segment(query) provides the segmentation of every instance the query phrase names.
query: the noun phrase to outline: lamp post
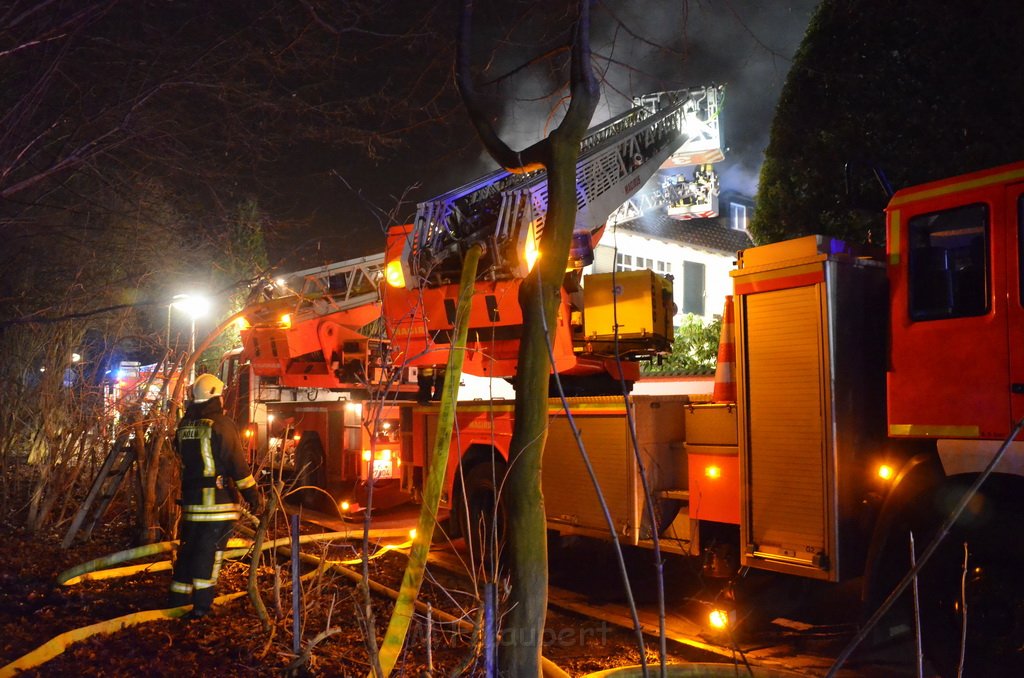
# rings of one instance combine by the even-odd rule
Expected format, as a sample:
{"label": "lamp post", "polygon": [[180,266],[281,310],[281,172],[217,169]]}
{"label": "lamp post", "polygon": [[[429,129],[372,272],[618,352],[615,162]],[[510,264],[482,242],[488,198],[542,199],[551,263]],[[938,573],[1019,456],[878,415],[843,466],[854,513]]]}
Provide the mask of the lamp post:
{"label": "lamp post", "polygon": [[175,294],[167,307],[166,343],[168,350],[170,349],[171,331],[171,314],[172,308],[175,308],[179,302],[188,298],[188,295],[182,294]]}
{"label": "lamp post", "polygon": [[[210,301],[205,297],[193,294],[180,294],[174,296],[168,308],[168,345],[170,341],[170,308],[176,308],[184,312],[189,316],[191,323],[189,350],[190,357],[195,350],[196,328],[196,320],[206,315],[210,308]],[[190,383],[195,380],[195,364],[193,360],[190,372]]]}

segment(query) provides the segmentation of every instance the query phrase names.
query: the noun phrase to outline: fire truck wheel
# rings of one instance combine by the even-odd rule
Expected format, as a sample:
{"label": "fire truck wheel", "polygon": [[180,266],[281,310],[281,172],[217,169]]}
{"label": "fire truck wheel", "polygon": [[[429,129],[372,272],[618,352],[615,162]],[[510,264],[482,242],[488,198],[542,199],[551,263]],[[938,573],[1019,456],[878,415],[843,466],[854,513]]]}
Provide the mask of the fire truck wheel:
{"label": "fire truck wheel", "polygon": [[[962,646],[964,657],[964,674],[973,676],[992,675],[1024,675],[1024,654],[1020,649],[1024,644],[1024,588],[1020,574],[1024,565],[1024,546],[1015,537],[1024,515],[987,496],[982,499],[981,510],[972,516],[978,524],[956,524],[919,574],[919,592],[922,641],[926,655],[941,676],[957,676]],[[923,550],[928,542],[918,541],[918,549]],[[962,635],[966,608],[966,633]]]}
{"label": "fire truck wheel", "polygon": [[[474,466],[464,475],[465,497],[458,503],[457,514],[461,533],[477,567],[490,570],[504,542],[505,519],[503,503],[497,501],[496,482],[500,484],[505,472],[504,466],[494,466],[488,461]],[[457,494],[462,492],[456,489]]]}

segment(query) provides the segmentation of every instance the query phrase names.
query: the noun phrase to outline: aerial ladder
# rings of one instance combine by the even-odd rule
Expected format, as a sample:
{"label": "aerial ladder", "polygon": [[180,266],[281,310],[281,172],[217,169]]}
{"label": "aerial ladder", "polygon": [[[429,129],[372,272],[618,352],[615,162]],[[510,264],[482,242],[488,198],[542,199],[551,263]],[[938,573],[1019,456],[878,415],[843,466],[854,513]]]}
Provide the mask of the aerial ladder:
{"label": "aerial ladder", "polygon": [[[575,232],[595,236],[611,213],[642,188],[662,165],[709,164],[723,159],[718,111],[724,87],[710,86],[676,91],[654,93],[635,98],[632,109],[590,130],[582,141],[576,174],[578,209]],[[479,266],[492,279],[524,278],[530,243],[536,243],[543,232],[547,208],[547,182],[544,170],[518,174],[499,170],[436,198],[419,204],[411,233],[404,246],[400,262],[406,283],[436,286],[457,282],[462,255],[472,244],[482,241],[487,250]]]}
{"label": "aerial ladder", "polygon": [[[393,348],[406,364],[428,367],[444,364],[454,322],[454,295],[464,253],[477,242],[483,246],[471,315],[465,372],[481,376],[513,377],[522,319],[518,304],[518,287],[535,260],[547,213],[547,179],[544,170],[519,174],[499,170],[448,193],[419,204],[413,224],[393,228],[389,233],[387,263],[389,289],[385,292],[384,309]],[[670,350],[673,308],[671,281],[646,270],[633,277],[619,273],[615,286],[635,286],[634,304],[616,306],[617,313],[590,312],[590,324],[583,309],[626,301],[612,294],[611,274],[582,275],[610,215],[639,190],[665,165],[680,167],[690,163],[710,164],[723,158],[719,116],[723,87],[711,86],[650,94],[636,98],[632,109],[590,130],[582,142],[576,172],[578,206],[570,264],[562,294],[563,309],[552,332],[557,372],[580,376],[615,373],[622,368],[621,359],[643,359]],[[633,363],[628,380],[634,379],[639,370]]]}
{"label": "aerial ladder", "polygon": [[276,383],[283,387],[306,388],[340,388],[346,386],[365,386],[380,382],[384,375],[388,343],[373,329],[380,316],[379,285],[383,275],[384,255],[380,253],[286,274],[256,287],[245,310],[241,330],[243,352],[258,377],[277,377]]}
{"label": "aerial ladder", "polygon": [[720,189],[718,176],[711,164],[703,164],[698,166],[691,177],[687,177],[683,172],[666,177],[659,184],[653,182],[630,198],[608,216],[607,225],[611,226],[638,218],[651,211],[662,209],[671,217],[678,220],[686,220],[711,218],[719,215],[719,197]]}
{"label": "aerial ladder", "polygon": [[[519,174],[499,170],[419,205],[412,225],[399,228],[389,236],[388,252],[289,273],[255,288],[241,330],[243,352],[255,375],[285,388],[340,389],[397,381],[391,365],[430,367],[445,364],[445,333],[454,323],[452,291],[457,283],[464,251],[476,241],[485,245],[480,265],[481,298],[474,303],[471,336],[479,346],[486,340],[494,346],[484,365],[483,355],[470,353],[466,372],[483,376],[511,376],[520,320],[516,290],[532,262],[531,253],[543,232],[547,203],[547,183],[544,171]],[[585,264],[610,214],[638,192],[662,166],[708,165],[723,158],[719,117],[723,87],[708,86],[638,96],[630,110],[590,130],[582,142],[577,169],[578,211],[574,237],[575,269]],[[584,294],[604,300],[611,281],[594,275],[585,290],[578,269],[563,291],[567,313],[555,334],[558,371],[605,372],[609,357],[593,357],[609,348],[613,336],[622,356],[633,358],[668,351],[672,335],[671,283],[652,273],[635,284],[650,290],[639,302],[640,319],[636,328],[583,327]],[[374,324],[381,315],[381,280],[404,280],[406,297],[397,301],[392,289],[383,290],[390,298],[386,339]],[[389,355],[396,341],[401,344],[401,359]]]}
{"label": "aerial ladder", "polygon": [[[329,488],[349,506],[364,503],[354,483],[371,475],[383,481],[398,476],[387,447],[392,430],[398,430],[392,416],[395,400],[412,401],[418,388],[408,371],[393,366],[381,328],[379,287],[384,274],[384,254],[380,253],[285,274],[256,284],[241,315],[241,347],[226,355],[219,372],[227,385],[225,404],[233,419],[241,425],[251,463],[265,463],[293,475],[299,484]],[[381,446],[380,459],[363,459],[363,455]],[[315,495],[302,498],[315,503]]]}

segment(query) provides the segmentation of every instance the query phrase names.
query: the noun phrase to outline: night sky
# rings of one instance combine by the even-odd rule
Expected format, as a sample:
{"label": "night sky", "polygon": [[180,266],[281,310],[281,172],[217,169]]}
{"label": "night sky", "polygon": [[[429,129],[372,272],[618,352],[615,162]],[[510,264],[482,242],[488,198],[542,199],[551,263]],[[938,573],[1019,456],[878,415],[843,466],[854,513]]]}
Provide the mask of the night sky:
{"label": "night sky", "polygon": [[[287,271],[381,251],[387,225],[409,221],[417,203],[445,193],[496,168],[475,137],[452,81],[458,2],[427,3],[404,0],[221,0],[215,4],[198,0],[14,0],[0,16],[0,54],[4,61],[5,132],[0,137],[1,228],[36,222],[77,222],[87,213],[114,222],[125,209],[122,201],[152,200],[151,213],[135,217],[152,223],[171,213],[215,243],[239,204],[255,203],[266,216],[271,265]],[[628,108],[633,97],[656,91],[725,84],[722,118],[727,160],[719,165],[723,188],[753,194],[776,102],[816,1],[702,0],[605,0],[593,3],[592,64],[602,83],[602,100],[591,124],[596,125]],[[566,41],[578,0],[482,0],[476,4],[473,68],[490,112],[509,145],[522,149],[544,136],[559,120],[564,104]]]}
{"label": "night sky", "polygon": [[[595,63],[604,78],[603,99],[594,117],[594,125],[628,108],[628,97],[654,91],[718,83],[727,85],[722,117],[727,159],[718,165],[723,188],[753,195],[775,105],[795,53],[817,0],[763,3],[756,0],[696,1],[685,2],[615,2],[607,4],[627,31],[610,19],[608,11],[596,11],[593,32]],[[450,135],[438,139],[429,134],[391,156],[370,163],[357,156],[330,159],[337,173],[335,190],[313,198],[317,218],[303,232],[304,249],[300,252],[288,245],[275,254],[286,257],[297,266],[349,258],[380,250],[382,239],[380,221],[369,205],[389,210],[406,189],[408,202],[399,212],[399,220],[411,218],[416,203],[459,186],[497,167],[480,149],[467,120],[460,115],[448,122]],[[509,144],[520,149],[536,140],[550,123],[551,102],[548,84],[531,75],[501,89],[499,127]]]}

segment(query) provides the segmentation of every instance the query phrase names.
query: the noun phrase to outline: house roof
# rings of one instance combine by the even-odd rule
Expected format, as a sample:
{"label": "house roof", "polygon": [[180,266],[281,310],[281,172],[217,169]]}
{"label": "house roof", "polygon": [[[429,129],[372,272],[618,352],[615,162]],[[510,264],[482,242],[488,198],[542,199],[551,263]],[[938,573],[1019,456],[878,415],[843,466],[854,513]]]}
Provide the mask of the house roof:
{"label": "house roof", "polygon": [[661,211],[651,211],[638,218],[622,222],[613,227],[636,234],[695,248],[731,255],[742,249],[752,247],[754,243],[746,232],[729,228],[727,217],[682,220],[674,218]]}

